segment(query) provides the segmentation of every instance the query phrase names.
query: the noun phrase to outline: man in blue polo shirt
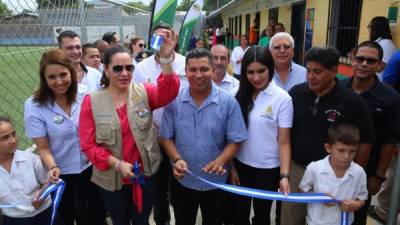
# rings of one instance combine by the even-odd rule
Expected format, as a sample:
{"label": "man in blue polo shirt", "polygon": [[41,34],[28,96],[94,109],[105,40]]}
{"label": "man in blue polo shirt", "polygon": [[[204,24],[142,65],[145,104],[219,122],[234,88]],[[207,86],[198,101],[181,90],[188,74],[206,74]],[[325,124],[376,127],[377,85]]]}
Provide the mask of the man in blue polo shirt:
{"label": "man in blue polo shirt", "polygon": [[183,89],[175,100],[165,108],[160,129],[161,142],[167,155],[174,164],[173,173],[175,178],[171,182],[172,201],[176,221],[176,225],[195,225],[199,205],[202,212],[203,224],[217,225],[222,223],[222,214],[224,198],[222,191],[202,182],[194,177],[187,174],[187,170],[210,181],[225,183],[227,179],[228,162],[234,157],[239,148],[240,143],[247,138],[247,132],[240,108],[234,97],[230,95],[211,82],[214,71],[212,54],[206,49],[193,49],[186,57],[186,64],[185,71],[190,86]]}

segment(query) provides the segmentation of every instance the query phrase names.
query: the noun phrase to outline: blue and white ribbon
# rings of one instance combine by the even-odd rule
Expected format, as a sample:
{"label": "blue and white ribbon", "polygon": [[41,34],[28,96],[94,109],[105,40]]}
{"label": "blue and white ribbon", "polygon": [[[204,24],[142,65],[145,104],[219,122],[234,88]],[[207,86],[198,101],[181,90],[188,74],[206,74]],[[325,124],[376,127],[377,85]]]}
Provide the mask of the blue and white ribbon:
{"label": "blue and white ribbon", "polygon": [[[335,203],[339,204],[340,202],[323,193],[290,193],[286,196],[282,193],[278,192],[268,191],[257,189],[243,187],[226,184],[214,183],[194,174],[190,170],[185,171],[190,175],[212,186],[231,193],[240,195],[245,196],[257,198],[267,200],[274,200],[290,202],[303,203]],[[341,225],[348,225],[348,213],[343,211],[342,210],[341,217]]]}
{"label": "blue and white ribbon", "polygon": [[40,196],[39,199],[41,200],[45,200],[52,192],[56,192],[55,193],[52,204],[52,208],[51,225],[53,224],[56,214],[61,198],[65,188],[65,183],[62,179],[58,179],[57,183],[53,183],[49,184]]}
{"label": "blue and white ribbon", "polygon": [[153,34],[152,38],[151,39],[150,47],[153,49],[158,51],[163,42],[163,37],[159,35]]}
{"label": "blue and white ribbon", "polygon": [[[63,180],[59,179],[56,184],[49,184],[39,197],[38,199],[44,201],[52,192],[56,192],[55,193],[52,204],[52,210],[51,225],[53,224],[56,215],[57,209],[59,204],[65,187],[65,183]],[[29,202],[23,202],[25,203],[14,204],[10,204],[0,205],[0,208],[8,208],[21,206],[26,205],[30,205],[33,203]]]}

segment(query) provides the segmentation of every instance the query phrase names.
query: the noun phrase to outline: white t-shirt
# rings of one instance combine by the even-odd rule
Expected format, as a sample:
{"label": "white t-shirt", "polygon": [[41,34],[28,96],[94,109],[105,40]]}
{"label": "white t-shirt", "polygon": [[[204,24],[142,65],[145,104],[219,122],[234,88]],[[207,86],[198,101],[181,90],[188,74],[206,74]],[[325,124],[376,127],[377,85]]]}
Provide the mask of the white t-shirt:
{"label": "white t-shirt", "polygon": [[[375,41],[382,47],[383,51],[383,57],[382,61],[386,64],[388,64],[389,61],[397,49],[392,40],[388,39],[385,39],[379,38]],[[379,72],[377,74],[380,80],[382,80],[383,71]]]}
{"label": "white t-shirt", "polygon": [[101,88],[100,83],[100,82],[102,75],[99,70],[96,69],[88,66],[85,66],[87,72],[84,72],[84,75],[80,83],[81,84],[86,86],[87,88],[87,92],[91,93],[92,92],[99,90]]}
{"label": "white t-shirt", "polygon": [[[155,54],[142,61],[136,65],[133,75],[133,81],[139,83],[148,83],[157,84],[157,79],[162,71],[159,63],[155,62]],[[185,73],[185,57],[180,54],[175,53],[175,58],[171,65],[175,73],[179,75],[180,81],[180,90],[185,87],[189,86]],[[163,112],[163,108],[160,108],[153,111],[153,120],[156,126],[160,127]]]}
{"label": "white t-shirt", "polygon": [[226,74],[223,79],[219,84],[215,84],[218,86],[228,93],[229,94],[233,96],[235,96],[238,91],[240,83],[240,81],[235,78],[227,73]]}
{"label": "white t-shirt", "polygon": [[26,217],[32,217],[46,210],[51,204],[51,198],[49,197],[45,200],[39,209],[34,208],[31,203],[36,196],[36,190],[46,181],[47,177],[46,171],[40,158],[35,154],[25,151],[16,150],[12,162],[10,174],[4,167],[0,166],[0,204],[19,204],[19,206],[7,208],[2,208],[1,210],[4,215],[15,218]]}
{"label": "white t-shirt", "polygon": [[245,164],[253,167],[266,169],[280,167],[278,139],[278,128],[292,128],[293,112],[292,100],[287,92],[280,88],[272,81],[271,81],[265,90],[261,91],[254,101],[254,105],[248,116],[248,139],[241,144],[240,150],[236,157],[240,161]]}
{"label": "white t-shirt", "polygon": [[233,70],[234,74],[240,75],[241,71],[241,67],[242,63],[236,63],[237,61],[242,59],[245,53],[249,47],[243,50],[244,49],[240,46],[238,46],[234,48],[231,55],[231,65],[233,66]]}
{"label": "white t-shirt", "polygon": [[[337,178],[330,164],[328,155],[323,159],[309,164],[302,179],[299,187],[304,192],[326,193],[338,200],[345,200],[354,199],[365,200],[368,198],[367,183],[366,175],[363,169],[356,163],[352,162],[345,174],[342,178]],[[318,225],[322,224],[327,225],[336,225],[340,224],[341,218],[341,211],[338,205],[332,206],[326,206],[320,203],[308,203],[307,220],[308,225]],[[352,224],[354,217],[354,213],[349,213],[349,224]]]}

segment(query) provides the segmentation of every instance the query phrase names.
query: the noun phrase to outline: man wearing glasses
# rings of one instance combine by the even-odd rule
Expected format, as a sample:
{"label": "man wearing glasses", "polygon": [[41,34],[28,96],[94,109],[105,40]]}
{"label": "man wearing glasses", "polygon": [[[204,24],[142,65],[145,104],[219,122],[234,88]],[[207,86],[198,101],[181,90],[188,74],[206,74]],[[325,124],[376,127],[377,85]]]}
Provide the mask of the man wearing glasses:
{"label": "man wearing glasses", "polygon": [[79,91],[86,92],[92,92],[100,89],[100,85],[101,73],[97,70],[93,68],[85,66],[81,61],[82,57],[82,47],[80,37],[74,31],[68,30],[64,30],[66,31],[61,32],[57,39],[58,39],[58,45],[60,49],[64,51],[64,52],[72,62],[77,74],[78,80],[80,87]]}
{"label": "man wearing glasses", "polygon": [[283,89],[288,92],[293,86],[302,83],[306,81],[306,69],[302,66],[292,61],[294,56],[294,39],[289,33],[281,32],[276,34],[272,37],[270,41],[269,48],[275,64],[275,71],[273,77],[275,84]]}
{"label": "man wearing glasses", "polygon": [[218,44],[211,48],[211,52],[213,59],[213,67],[215,72],[212,78],[215,84],[233,96],[235,96],[239,88],[239,80],[238,80],[232,76],[227,73],[227,68],[229,64],[230,59],[229,58],[229,51],[224,45]]}
{"label": "man wearing glasses", "polygon": [[[314,47],[309,50],[305,57],[307,72],[307,82],[293,87],[289,92],[292,98],[294,110],[292,133],[291,137],[292,155],[292,160],[289,180],[292,192],[300,192],[299,184],[307,166],[310,162],[319,160],[325,157],[327,153],[324,149],[324,145],[329,127],[335,123],[345,121],[352,123],[359,129],[360,135],[360,145],[355,161],[364,168],[367,164],[372,141],[374,137],[373,126],[367,105],[361,97],[350,90],[340,86],[336,75],[338,71],[340,53],[332,47]],[[307,205],[299,203],[282,203],[281,224],[290,225],[302,225],[306,224],[305,218],[307,213]]]}
{"label": "man wearing glasses", "polygon": [[393,157],[395,144],[398,143],[399,133],[400,129],[399,116],[400,97],[396,91],[382,83],[375,74],[380,71],[383,66],[382,58],[383,54],[382,47],[377,43],[373,41],[366,41],[357,46],[354,51],[351,64],[353,69],[353,77],[345,80],[340,81],[342,85],[360,95],[368,105],[374,127],[375,136],[366,170],[367,177],[369,198],[364,207],[355,213],[355,219],[353,225],[357,225],[366,224],[367,214],[369,206],[371,202],[371,196],[379,192],[382,184],[386,179],[385,175],[388,168]]}

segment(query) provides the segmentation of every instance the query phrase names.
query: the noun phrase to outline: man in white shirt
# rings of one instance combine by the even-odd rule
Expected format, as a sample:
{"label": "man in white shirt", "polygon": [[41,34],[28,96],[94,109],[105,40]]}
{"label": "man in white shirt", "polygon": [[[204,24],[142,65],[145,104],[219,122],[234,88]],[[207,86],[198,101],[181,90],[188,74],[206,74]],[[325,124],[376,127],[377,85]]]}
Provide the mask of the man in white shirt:
{"label": "man in white shirt", "polygon": [[214,46],[211,48],[211,52],[213,59],[214,75],[212,78],[215,84],[233,96],[235,96],[239,88],[239,80],[238,80],[232,76],[227,73],[227,68],[229,64],[229,52],[227,48],[223,45],[219,44]]}
{"label": "man in white shirt", "polygon": [[306,82],[306,68],[300,65],[293,62],[294,52],[294,40],[292,36],[288,33],[284,32],[280,32],[275,34],[270,41],[269,48],[275,64],[275,71],[273,77],[275,84],[283,89],[287,92],[294,86],[301,83]]}
{"label": "man in white shirt", "polygon": [[[175,51],[171,59],[161,59],[157,51],[153,55],[145,59],[136,65],[133,75],[133,81],[140,83],[150,83],[157,84],[157,79],[161,72],[160,64],[164,63],[165,61],[169,61],[175,73],[179,74],[180,80],[180,89],[189,85],[185,75],[185,57]],[[158,177],[156,201],[154,207],[154,219],[157,225],[168,225],[170,221],[170,217],[168,195],[168,187],[170,176],[170,171],[171,171],[168,157],[166,155],[161,163],[159,171],[157,175]],[[164,107],[153,111],[153,120],[157,128],[160,127]],[[161,33],[165,30],[172,30],[172,28],[165,24],[161,24],[154,27],[153,32],[155,34]]]}
{"label": "man in white shirt", "polygon": [[90,67],[86,67],[81,61],[82,55],[82,47],[80,38],[74,31],[68,30],[64,30],[58,37],[58,45],[60,49],[64,51],[64,52],[69,58],[72,62],[77,74],[79,84],[79,91],[86,92],[92,92],[100,89],[100,80],[102,75],[99,71],[95,69]]}
{"label": "man in white shirt", "polygon": [[249,47],[249,43],[248,39],[246,35],[242,35],[241,37],[240,35],[240,46],[235,47],[232,52],[231,59],[231,65],[233,66],[234,74],[235,78],[240,79],[242,61],[244,54],[247,50]]}

